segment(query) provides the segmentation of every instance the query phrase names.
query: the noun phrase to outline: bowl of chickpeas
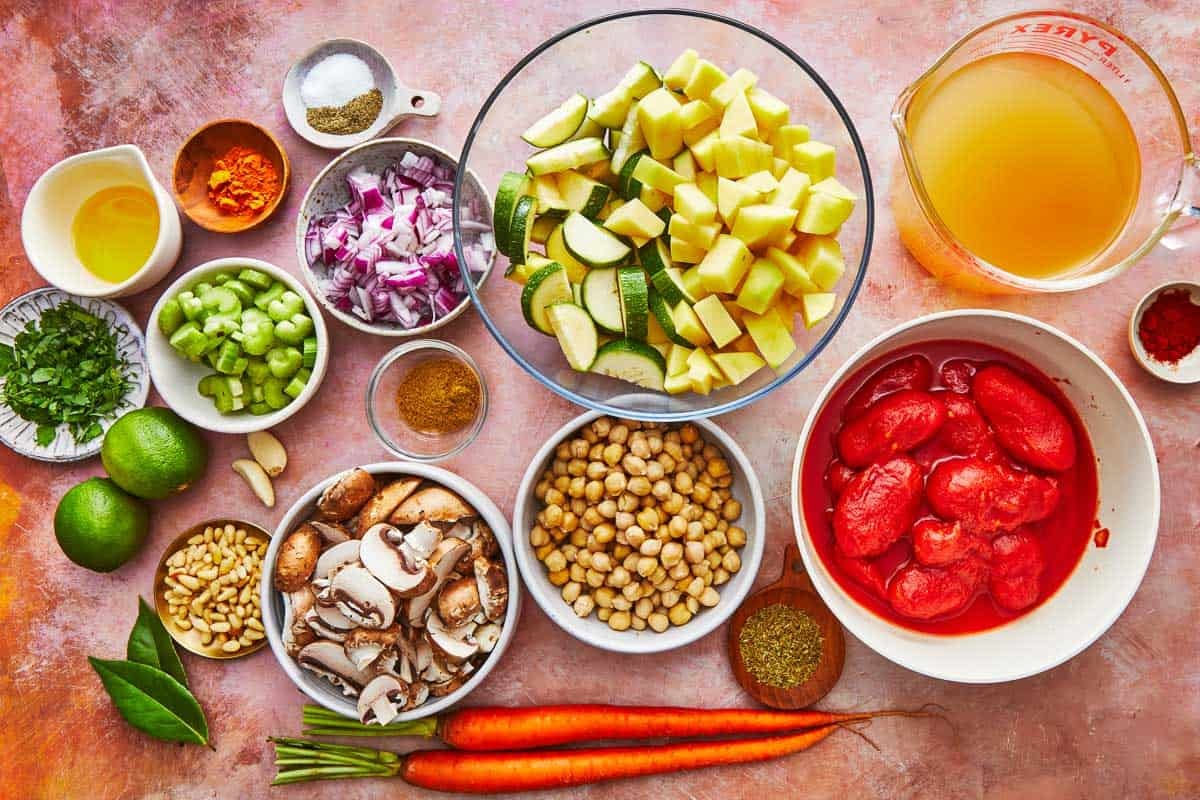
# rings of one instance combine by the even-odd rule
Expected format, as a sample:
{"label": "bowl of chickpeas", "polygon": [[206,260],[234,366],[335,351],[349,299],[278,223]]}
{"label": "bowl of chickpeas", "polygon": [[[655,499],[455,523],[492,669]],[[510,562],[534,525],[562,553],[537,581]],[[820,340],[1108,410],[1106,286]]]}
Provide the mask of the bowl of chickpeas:
{"label": "bowl of chickpeas", "polygon": [[765,540],[765,512],[760,483],[744,451],[719,427],[708,419],[679,423],[640,422],[589,411],[563,426],[542,446],[527,469],[518,493],[513,520],[516,560],[525,585],[543,611],[564,630],[584,643],[619,653],[652,653],[675,649],[705,636],[726,621],[749,593],[761,561]]}

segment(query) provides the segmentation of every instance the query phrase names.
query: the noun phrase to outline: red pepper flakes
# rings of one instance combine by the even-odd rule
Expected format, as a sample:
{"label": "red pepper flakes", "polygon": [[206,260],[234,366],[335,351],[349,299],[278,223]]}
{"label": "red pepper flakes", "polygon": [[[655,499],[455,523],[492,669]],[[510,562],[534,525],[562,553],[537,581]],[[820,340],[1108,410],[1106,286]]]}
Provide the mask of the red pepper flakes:
{"label": "red pepper flakes", "polygon": [[1173,365],[1194,351],[1200,343],[1200,306],[1192,302],[1189,292],[1185,289],[1175,289],[1162,292],[1146,310],[1138,326],[1138,336],[1148,355],[1154,360]]}

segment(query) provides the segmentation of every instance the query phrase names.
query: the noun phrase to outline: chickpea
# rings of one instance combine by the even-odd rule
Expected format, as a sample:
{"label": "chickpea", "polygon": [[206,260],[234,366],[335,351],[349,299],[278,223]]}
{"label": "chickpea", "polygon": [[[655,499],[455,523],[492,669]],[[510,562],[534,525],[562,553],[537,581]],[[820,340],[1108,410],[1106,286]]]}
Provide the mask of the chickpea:
{"label": "chickpea", "polygon": [[674,484],[674,488],[680,493],[684,495],[690,495],[693,490],[693,482],[691,477],[685,472],[680,472],[675,474]]}
{"label": "chickpea", "polygon": [[557,528],[561,526],[564,512],[562,506],[551,504],[546,507],[543,512],[544,524],[550,528]]}
{"label": "chickpea", "polygon": [[606,446],[603,451],[603,459],[605,464],[609,467],[614,467],[620,463],[625,449],[618,444],[613,443]]}
{"label": "chickpea", "polygon": [[602,608],[597,610],[597,618],[602,622],[606,622],[614,611],[610,608]]}
{"label": "chickpea", "polygon": [[730,474],[728,463],[722,458],[717,456],[708,461],[706,468],[706,472],[714,478],[719,478],[724,476]]}
{"label": "chickpea", "polygon": [[705,552],[704,545],[698,541],[688,541],[684,547],[684,558],[687,563],[692,564],[697,564],[704,560],[705,556]]}
{"label": "chickpea", "polygon": [[700,605],[709,608],[715,607],[720,602],[720,595],[718,591],[710,586],[707,586],[699,598]]}
{"label": "chickpea", "polygon": [[706,532],[703,524],[699,521],[693,521],[688,523],[686,534],[686,539],[690,542],[701,541]]}
{"label": "chickpea", "polygon": [[704,510],[698,505],[686,503],[680,512],[689,522],[698,521],[700,520]]}
{"label": "chickpea", "polygon": [[587,464],[586,460],[573,458],[567,462],[566,470],[568,475],[573,477],[582,476],[586,473]]}
{"label": "chickpea", "polygon": [[582,594],[576,599],[572,605],[572,609],[577,616],[581,618],[585,618],[591,614],[595,607],[595,602],[591,596],[586,594]]}
{"label": "chickpea", "polygon": [[662,510],[668,514],[678,514],[682,509],[684,505],[684,497],[679,493],[673,491],[670,497],[662,503]]}
{"label": "chickpea", "polygon": [[581,432],[581,437],[584,442],[590,445],[596,443],[599,437],[590,429],[586,429]]}
{"label": "chickpea", "polygon": [[568,571],[570,580],[579,583],[583,583],[586,578],[586,569],[582,564],[575,563],[570,566]]}
{"label": "chickpea", "polygon": [[677,603],[668,610],[668,618],[673,625],[678,626],[682,626],[688,623],[691,619],[693,615],[684,603]]}
{"label": "chickpea", "polygon": [[730,498],[724,502],[721,511],[721,515],[724,520],[731,522],[736,520],[740,517],[742,510],[741,504],[738,500]]}
{"label": "chickpea", "polygon": [[636,602],[641,596],[641,584],[639,583],[630,582],[620,589],[623,597],[631,602]]}
{"label": "chickpea", "polygon": [[612,427],[612,420],[608,417],[599,417],[591,423],[591,431],[599,437],[607,437]]}
{"label": "chickpea", "polygon": [[669,626],[669,619],[667,615],[662,613],[651,613],[646,621],[649,627],[656,632],[661,633],[667,630]]}
{"label": "chickpea", "polygon": [[616,593],[612,588],[604,587],[598,589],[591,594],[597,606],[601,608],[612,608],[612,602],[616,595]]}
{"label": "chickpea", "polygon": [[639,551],[642,555],[650,557],[658,556],[661,551],[662,543],[660,539],[646,539],[640,546]]}
{"label": "chickpea", "polygon": [[572,501],[583,498],[587,481],[582,475],[571,478],[567,491],[568,498]]}
{"label": "chickpea", "polygon": [[589,462],[585,472],[585,477],[590,481],[601,481],[608,473],[608,466],[601,461],[594,460]]}
{"label": "chickpea", "polygon": [[561,595],[563,600],[569,604],[573,604],[580,595],[582,590],[582,583],[571,581],[562,586]]}
{"label": "chickpea", "polygon": [[648,497],[651,493],[652,489],[652,484],[649,479],[644,476],[636,476],[628,480],[628,491],[640,498]]}
{"label": "chickpea", "polygon": [[648,626],[645,620],[635,615],[631,619],[631,626],[634,630],[639,631],[643,630]]}
{"label": "chickpea", "polygon": [[647,471],[647,465],[645,459],[631,453],[624,456],[621,462],[621,466],[628,475],[633,476],[645,476]]}
{"label": "chickpea", "polygon": [[718,520],[716,514],[711,511],[704,511],[701,518],[701,523],[705,532],[715,531]]}
{"label": "chickpea", "polygon": [[613,472],[607,475],[604,480],[604,484],[606,492],[610,497],[616,497],[620,495],[625,491],[627,483],[626,477],[623,473]]}
{"label": "chickpea", "polygon": [[615,611],[608,619],[608,624],[613,630],[620,631],[627,630],[631,624],[631,617],[627,610]]}
{"label": "chickpea", "polygon": [[569,539],[570,544],[578,548],[581,548],[585,546],[588,538],[588,531],[582,527],[571,532]]}
{"label": "chickpea", "polygon": [[632,439],[630,443],[630,450],[633,456],[644,460],[650,458],[652,454],[652,449],[649,442],[649,436],[643,435]]}
{"label": "chickpea", "polygon": [[612,571],[613,565],[608,554],[604,552],[597,552],[592,555],[590,568],[598,572],[607,572]]}
{"label": "chickpea", "polygon": [[554,572],[566,569],[567,564],[566,559],[562,551],[558,549],[554,549],[542,560],[549,571]]}
{"label": "chickpea", "polygon": [[566,501],[565,494],[556,488],[548,488],[545,498],[546,505],[563,505]]}
{"label": "chickpea", "polygon": [[577,458],[581,459],[586,457],[589,450],[589,445],[587,441],[581,438],[576,438],[571,441],[569,445],[569,455],[573,458]]}
{"label": "chickpea", "polygon": [[620,561],[624,560],[630,553],[635,552],[627,545],[618,545],[613,548],[612,555],[615,560]]}
{"label": "chickpea", "polygon": [[616,529],[612,524],[606,523],[602,523],[594,528],[592,532],[596,542],[601,546],[613,541],[616,535]]}
{"label": "chickpea", "polygon": [[736,551],[731,550],[723,556],[722,565],[728,572],[735,573],[739,571],[741,567],[740,557]]}
{"label": "chickpea", "polygon": [[667,570],[660,566],[653,575],[649,576],[648,580],[652,582],[657,589],[661,585],[670,588],[668,584],[672,583],[672,581]]}
{"label": "chickpea", "polygon": [[577,529],[579,525],[579,518],[576,512],[572,511],[568,511],[563,513],[563,518],[560,527],[565,533],[570,533]]}
{"label": "chickpea", "polygon": [[662,591],[661,600],[662,607],[670,608],[676,605],[682,596],[680,591],[673,589]]}
{"label": "chickpea", "polygon": [[540,525],[535,525],[530,531],[530,545],[536,548],[543,546],[550,542],[550,538],[549,533]]}
{"label": "chickpea", "polygon": [[658,561],[650,557],[640,557],[637,566],[637,573],[642,577],[647,577],[653,574],[658,567]]}
{"label": "chickpea", "polygon": [[695,443],[700,440],[700,436],[698,430],[695,425],[688,423],[679,428],[679,438],[682,443],[687,444]]}
{"label": "chickpea", "polygon": [[703,593],[705,586],[702,578],[693,578],[688,584],[685,590],[686,594],[697,599]]}
{"label": "chickpea", "polygon": [[683,556],[683,546],[677,542],[668,542],[662,548],[660,555],[660,561],[664,566],[669,567],[678,564]]}
{"label": "chickpea", "polygon": [[604,584],[605,578],[604,574],[588,567],[585,574],[585,582],[591,587],[595,589],[599,588]]}
{"label": "chickpea", "polygon": [[632,512],[638,510],[640,506],[640,501],[638,497],[630,493],[622,493],[617,499],[618,510]]}
{"label": "chickpea", "polygon": [[687,531],[688,522],[685,518],[679,515],[673,515],[668,523],[667,530],[673,538],[680,538],[684,537]]}
{"label": "chickpea", "polygon": [[534,496],[540,501],[544,501],[546,493],[549,488],[549,484],[547,480],[543,479],[535,485]]}
{"label": "chickpea", "polygon": [[643,619],[648,619],[652,613],[654,607],[652,602],[648,597],[643,597],[636,602],[633,610],[636,616]]}
{"label": "chickpea", "polygon": [[727,541],[730,547],[740,548],[745,545],[747,540],[747,536],[745,530],[736,526],[730,526],[727,532]]}
{"label": "chickpea", "polygon": [[618,444],[623,444],[627,441],[629,434],[629,426],[625,423],[620,423],[613,426],[609,432],[608,437],[609,441]]}
{"label": "chickpea", "polygon": [[713,550],[715,551],[709,553],[706,559],[706,562],[711,569],[717,569],[721,564],[723,556],[722,552]]}
{"label": "chickpea", "polygon": [[691,497],[692,501],[703,504],[707,502],[711,496],[712,492],[710,487],[703,483],[697,483],[694,487]]}
{"label": "chickpea", "polygon": [[630,584],[632,580],[632,577],[629,570],[623,566],[617,566],[612,571],[607,582],[614,588],[621,589]]}
{"label": "chickpea", "polygon": [[688,611],[693,615],[699,612],[700,606],[699,602],[697,598],[689,595],[684,598],[684,603]]}
{"label": "chickpea", "polygon": [[681,580],[686,580],[691,573],[691,568],[686,561],[681,561],[674,566],[668,571],[668,575],[677,582]]}
{"label": "chickpea", "polygon": [[623,595],[614,596],[612,603],[612,608],[616,611],[628,612],[632,607],[632,602]]}
{"label": "chickpea", "polygon": [[548,578],[551,584],[557,587],[563,586],[569,579],[569,572],[565,569],[560,571],[553,571],[548,573]]}
{"label": "chickpea", "polygon": [[692,566],[691,571],[694,576],[701,578],[705,578],[710,575],[712,570],[707,561],[702,561]]}

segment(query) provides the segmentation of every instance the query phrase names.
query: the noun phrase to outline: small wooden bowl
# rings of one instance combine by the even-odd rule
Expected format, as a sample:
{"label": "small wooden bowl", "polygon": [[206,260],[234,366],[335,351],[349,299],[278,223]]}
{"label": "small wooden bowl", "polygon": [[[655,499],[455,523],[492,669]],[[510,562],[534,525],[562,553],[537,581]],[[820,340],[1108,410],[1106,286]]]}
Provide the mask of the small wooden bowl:
{"label": "small wooden bowl", "polygon": [[[272,534],[255,524],[230,518],[220,518],[199,523],[184,531],[169,544],[162,554],[154,576],[153,593],[153,604],[159,617],[172,639],[182,648],[196,655],[216,660],[230,660],[249,655],[261,649],[268,641],[266,636],[249,646],[234,653],[227,653],[218,648],[201,644],[200,633],[194,629],[184,631],[174,624],[164,593],[168,587],[165,581],[168,560],[175,552],[184,547],[192,536],[203,533],[207,527],[223,527],[229,523],[269,543]],[[260,595],[260,586],[254,584],[253,591],[256,597]]]}
{"label": "small wooden bowl", "polygon": [[[790,543],[784,553],[784,569],[779,580],[749,597],[738,609],[732,618],[729,642],[730,658],[735,677],[744,690],[760,703],[774,708],[792,710],[808,707],[826,695],[838,681],[843,669],[845,657],[845,642],[841,625],[815,591],[811,580],[807,574],[797,546]],[[783,604],[807,613],[821,629],[823,642],[821,658],[812,676],[805,682],[786,690],[760,683],[747,669],[741,657],[739,639],[742,628],[749,617],[763,608],[775,604]]]}
{"label": "small wooden bowl", "polygon": [[[208,123],[197,130],[188,138],[177,153],[173,170],[173,191],[177,202],[189,219],[204,229],[219,233],[236,233],[257,227],[273,215],[286,193],[290,182],[290,163],[282,146],[269,131],[250,121],[238,119],[223,119]],[[235,145],[252,148],[262,153],[271,161],[280,177],[280,189],[276,196],[255,216],[232,215],[221,212],[208,198],[208,180],[215,162]]]}

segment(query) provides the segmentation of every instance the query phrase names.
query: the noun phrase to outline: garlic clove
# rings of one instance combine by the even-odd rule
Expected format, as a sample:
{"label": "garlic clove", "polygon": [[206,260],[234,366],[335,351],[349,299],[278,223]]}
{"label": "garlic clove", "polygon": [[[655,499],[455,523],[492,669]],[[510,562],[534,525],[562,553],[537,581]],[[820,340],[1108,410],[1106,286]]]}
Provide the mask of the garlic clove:
{"label": "garlic clove", "polygon": [[287,453],[279,439],[268,431],[258,431],[247,434],[247,445],[255,460],[270,477],[275,477],[282,473],[287,464]]}
{"label": "garlic clove", "polygon": [[261,502],[270,509],[275,503],[275,497],[273,487],[270,478],[267,473],[257,461],[246,459],[237,459],[232,464],[232,468],[248,485]]}

